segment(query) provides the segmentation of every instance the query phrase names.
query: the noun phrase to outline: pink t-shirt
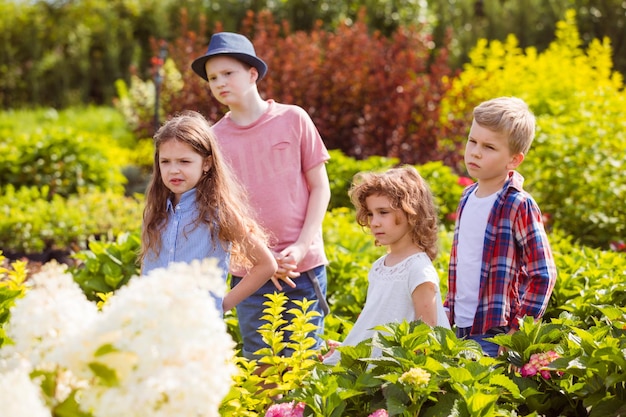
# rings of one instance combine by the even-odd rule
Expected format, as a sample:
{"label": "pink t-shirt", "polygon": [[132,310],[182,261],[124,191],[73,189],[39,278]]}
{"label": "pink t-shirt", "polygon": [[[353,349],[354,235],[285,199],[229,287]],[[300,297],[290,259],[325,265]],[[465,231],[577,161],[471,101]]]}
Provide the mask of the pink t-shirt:
{"label": "pink t-shirt", "polygon": [[[272,236],[272,249],[278,252],[297,240],[304,222],[308,203],[309,193],[305,175],[307,171],[328,160],[330,156],[310,116],[301,107],[277,103],[270,99],[267,111],[255,122],[246,126],[240,126],[231,121],[229,112],[213,126],[222,152],[237,176],[248,191],[250,202],[257,215],[257,220]],[[308,251],[298,268],[299,273],[326,263],[321,226]],[[242,275],[244,271],[233,271],[234,275]]]}

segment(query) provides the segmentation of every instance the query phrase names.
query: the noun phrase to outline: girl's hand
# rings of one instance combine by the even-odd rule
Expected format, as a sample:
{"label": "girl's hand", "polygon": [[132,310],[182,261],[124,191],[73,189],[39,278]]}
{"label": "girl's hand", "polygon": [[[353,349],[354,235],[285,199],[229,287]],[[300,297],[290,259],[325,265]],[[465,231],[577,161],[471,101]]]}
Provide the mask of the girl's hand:
{"label": "girl's hand", "polygon": [[278,273],[271,277],[271,280],[279,291],[283,290],[282,284],[281,286],[280,281],[282,281],[292,288],[296,288],[296,284],[295,283],[291,278],[295,278],[295,277],[299,276],[299,273],[291,273],[291,275],[295,275],[296,276],[284,275],[278,275]]}
{"label": "girl's hand", "polygon": [[318,357],[319,360],[322,361],[331,356],[335,351],[337,347],[341,346],[341,342],[340,342],[333,340],[327,340],[326,342],[328,349],[328,351],[324,354],[319,354]]}

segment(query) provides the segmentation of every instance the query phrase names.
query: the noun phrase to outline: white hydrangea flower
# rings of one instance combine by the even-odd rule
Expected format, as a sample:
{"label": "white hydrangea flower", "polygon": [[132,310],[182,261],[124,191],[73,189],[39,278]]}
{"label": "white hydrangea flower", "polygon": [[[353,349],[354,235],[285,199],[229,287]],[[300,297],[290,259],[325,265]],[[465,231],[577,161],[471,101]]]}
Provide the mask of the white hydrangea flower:
{"label": "white hydrangea flower", "polygon": [[3,416],[18,417],[51,417],[51,413],[44,403],[40,392],[40,388],[31,380],[26,369],[22,368],[16,368],[9,371],[0,372],[0,408]]}
{"label": "white hydrangea flower", "polygon": [[11,320],[6,326],[7,335],[15,344],[5,346],[0,353],[0,358],[7,358],[19,356],[27,360],[33,368],[40,368],[49,369],[56,361],[55,357],[60,349],[64,349],[69,338],[81,333],[88,329],[97,316],[97,308],[95,304],[89,301],[71,275],[67,273],[65,267],[55,263],[50,263],[45,265],[42,271],[32,277],[32,288],[28,289],[24,297],[16,300],[15,304],[11,310]]}
{"label": "white hydrangea flower", "polygon": [[[34,285],[14,307],[6,331],[16,344],[3,346],[0,350],[0,369],[21,369],[28,379],[28,370],[54,370],[57,377],[57,401],[75,390],[81,408],[95,417],[136,417],[148,415],[156,417],[192,416],[201,417],[219,417],[219,405],[229,390],[236,370],[233,359],[234,345],[213,296],[222,297],[225,292],[225,285],[215,259],[198,262],[173,264],[167,269],[154,270],[147,276],[135,277],[108,299],[101,311],[85,297],[73,278],[60,267],[49,267],[33,278]],[[32,395],[28,388],[17,385],[22,395]],[[29,409],[31,416],[40,416]]]}
{"label": "white hydrangea flower", "polygon": [[[96,362],[115,371],[116,383],[112,388],[103,383],[95,383],[81,394],[81,406],[93,413],[94,417],[115,417],[154,416],[218,416],[218,409],[222,399],[229,391],[235,369],[232,360],[234,353],[234,343],[227,332],[226,326],[209,291],[220,295],[224,293],[225,285],[215,261],[207,261],[188,264],[173,264],[166,269],[153,270],[148,276],[133,278],[128,285],[118,290],[105,304],[96,325],[89,331],[78,336],[72,344],[83,353],[69,351],[64,365],[81,377],[90,379],[95,375],[90,369],[89,362]],[[94,355],[101,346],[109,346],[109,350],[102,350],[99,356]]]}

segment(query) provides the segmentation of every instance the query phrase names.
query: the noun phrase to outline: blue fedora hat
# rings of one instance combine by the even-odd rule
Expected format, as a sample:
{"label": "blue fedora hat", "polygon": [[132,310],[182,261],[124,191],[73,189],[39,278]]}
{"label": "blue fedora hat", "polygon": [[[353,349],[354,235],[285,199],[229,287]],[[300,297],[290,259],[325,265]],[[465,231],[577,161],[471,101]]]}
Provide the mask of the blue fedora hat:
{"label": "blue fedora hat", "polygon": [[256,68],[259,74],[258,80],[262,79],[267,71],[267,65],[264,61],[257,57],[252,43],[248,38],[240,34],[228,32],[220,32],[214,34],[211,38],[207,51],[203,56],[199,57],[192,62],[191,66],[194,72],[204,79],[208,81],[205,65],[210,58],[220,55],[227,55],[252,66]]}

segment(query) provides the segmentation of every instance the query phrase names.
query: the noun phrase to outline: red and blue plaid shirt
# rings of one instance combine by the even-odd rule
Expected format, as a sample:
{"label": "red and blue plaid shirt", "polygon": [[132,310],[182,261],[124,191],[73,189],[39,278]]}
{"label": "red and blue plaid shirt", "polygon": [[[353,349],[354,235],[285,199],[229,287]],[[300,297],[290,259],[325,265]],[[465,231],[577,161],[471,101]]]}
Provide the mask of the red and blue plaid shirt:
{"label": "red and blue plaid shirt", "polygon": [[[519,326],[518,319],[528,316],[539,318],[544,314],[556,280],[557,272],[539,208],[531,196],[523,190],[523,176],[512,170],[490,213],[485,234],[479,292],[479,301],[472,328],[471,334],[484,334],[491,328],[502,326],[510,326],[516,330]],[[456,291],[457,267],[457,249],[460,217],[468,198],[479,184],[472,184],[465,189],[457,210],[457,217],[449,267],[448,290],[445,303],[450,312],[451,321],[454,322],[454,307]]]}

